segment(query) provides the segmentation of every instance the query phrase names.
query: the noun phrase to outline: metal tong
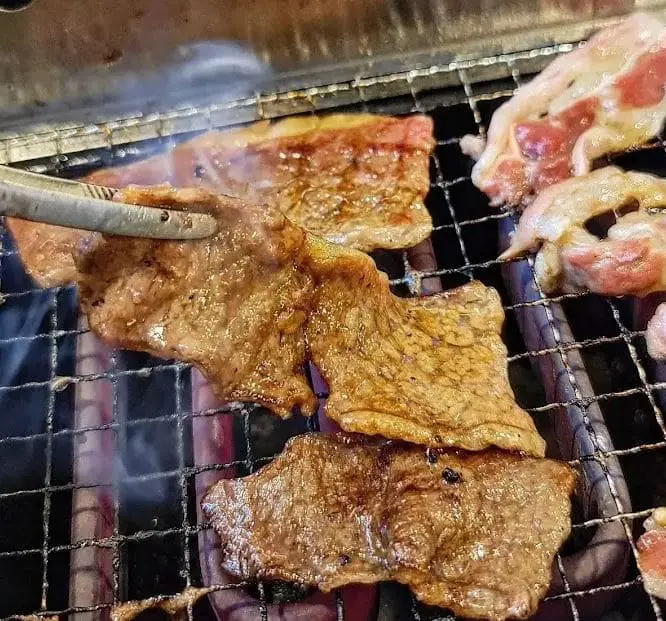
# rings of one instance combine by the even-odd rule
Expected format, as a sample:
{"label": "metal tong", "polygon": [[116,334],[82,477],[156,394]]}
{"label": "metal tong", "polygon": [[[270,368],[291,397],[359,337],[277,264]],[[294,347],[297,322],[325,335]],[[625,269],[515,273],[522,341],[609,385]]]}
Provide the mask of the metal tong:
{"label": "metal tong", "polygon": [[0,216],[4,215],[38,222],[123,236],[155,238],[160,239],[200,239],[214,234],[217,229],[216,220],[208,214],[176,211],[158,207],[136,206],[113,201],[116,189],[32,173],[0,165]]}

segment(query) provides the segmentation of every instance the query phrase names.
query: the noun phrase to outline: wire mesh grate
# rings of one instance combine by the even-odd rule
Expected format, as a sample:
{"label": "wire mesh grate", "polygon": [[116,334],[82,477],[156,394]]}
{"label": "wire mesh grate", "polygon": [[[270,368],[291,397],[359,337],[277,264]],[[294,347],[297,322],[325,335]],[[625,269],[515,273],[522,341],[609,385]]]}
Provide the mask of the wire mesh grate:
{"label": "wire mesh grate", "polygon": [[[31,370],[25,358],[10,378],[0,373],[0,399],[6,399],[0,430],[0,465],[15,463],[17,456],[38,456],[24,472],[1,485],[0,511],[18,524],[32,521],[31,512],[41,517],[39,527],[16,537],[18,526],[9,526],[0,546],[0,580],[17,589],[17,600],[0,603],[2,620],[29,613],[39,617],[106,614],[118,602],[137,597],[172,595],[189,586],[202,586],[196,538],[209,527],[196,518],[194,478],[206,472],[250,472],[270,461],[277,452],[264,447],[256,429],[267,423],[260,409],[237,403],[197,411],[190,400],[190,365],[111,352],[107,369],[79,374],[73,360],[77,341],[90,332],[76,323],[73,288],[36,290],[21,271],[15,251],[5,234],[0,254],[0,328],[35,299],[46,309],[37,323],[0,331],[0,353],[16,350],[46,353],[47,367]],[[483,131],[494,109],[520,84],[526,68],[533,70],[571,46],[557,46],[513,55],[404,72],[288,93],[261,94],[224,109],[241,111],[235,118],[214,109],[201,112],[205,120],[200,129],[216,126],[216,118],[246,120],[338,108],[392,114],[422,112],[433,116],[437,142],[431,165],[431,191],[426,202],[435,222],[432,238],[437,268],[420,271],[405,258],[382,252],[375,257],[397,295],[415,294],[425,279],[440,279],[445,289],[476,278],[499,289],[507,317],[505,331],[511,379],[520,404],[540,422],[556,419],[568,407],[581,408],[593,450],[568,460],[573,466],[599,465],[613,494],[615,508],[603,515],[576,517],[571,538],[586,541],[600,525],[620,524],[633,558],[626,574],[608,583],[577,590],[567,574],[564,554],[556,559],[564,590],[546,599],[565,602],[569,618],[579,619],[584,601],[608,594],[623,594],[625,613],[632,605],[659,621],[663,619],[659,603],[645,593],[635,562],[635,538],[643,521],[658,504],[666,504],[666,487],[657,480],[666,460],[666,435],[661,404],[666,382],[658,380],[645,354],[644,331],[631,326],[631,302],[625,299],[602,301],[589,293],[546,296],[517,300],[509,294],[502,272],[508,265],[497,261],[498,227],[513,224],[516,216],[508,211],[493,211],[471,183],[468,160],[460,153],[459,138],[467,131]],[[93,433],[110,433],[115,454],[124,455],[157,429],[167,435],[174,458],[112,470],[111,487],[112,524],[110,534],[70,540],[68,509],[75,491],[100,488],[100,483],[74,480],[70,448]],[[90,139],[86,150],[67,152],[68,142],[53,136],[19,136],[1,141],[8,160],[39,172],[75,176],[99,166],[139,159],[167,146],[176,126],[155,118],[155,136],[143,129],[140,142],[122,143],[111,130],[101,145]],[[111,597],[106,601],[77,607],[68,600],[66,577],[73,552],[89,548],[112,551]],[[201,465],[194,461],[192,444],[193,422],[220,415],[232,419],[238,452],[230,461]],[[79,386],[109,385],[113,412],[106,423],[76,426],[72,421],[73,394]],[[545,395],[533,366],[555,357],[561,361],[575,390],[571,398],[552,401]],[[554,344],[535,349],[527,347],[519,323],[520,313],[541,308],[548,316]],[[444,612],[428,609],[403,592],[398,618],[443,619]],[[219,591],[248,588],[256,590],[259,618],[268,619],[271,585],[213,585]],[[171,387],[167,403],[152,411],[149,400],[135,396],[152,383]],[[613,460],[622,463],[633,507],[626,507],[616,487]],[[165,489],[168,511],[140,497],[140,489]],[[614,445],[599,439],[591,408],[600,408]],[[284,435],[318,429],[317,418],[281,428]],[[592,388],[579,386],[574,355],[584,361]],[[187,618],[213,618],[205,605],[187,603]],[[30,565],[37,581],[17,587],[12,577]],[[137,504],[152,519],[127,518],[127,504]],[[571,336],[560,332],[556,310],[561,308],[571,326]],[[339,591],[335,596],[336,618],[345,618],[345,599]],[[18,417],[27,410],[27,424],[8,424],[3,418]],[[49,140],[58,144],[53,155],[42,157]],[[146,561],[164,553],[168,567]],[[537,287],[530,259],[517,259],[509,264],[527,263]],[[488,76],[489,66],[501,80],[478,81]],[[595,310],[593,326],[584,320],[588,309]],[[28,470],[41,471],[38,481]]]}

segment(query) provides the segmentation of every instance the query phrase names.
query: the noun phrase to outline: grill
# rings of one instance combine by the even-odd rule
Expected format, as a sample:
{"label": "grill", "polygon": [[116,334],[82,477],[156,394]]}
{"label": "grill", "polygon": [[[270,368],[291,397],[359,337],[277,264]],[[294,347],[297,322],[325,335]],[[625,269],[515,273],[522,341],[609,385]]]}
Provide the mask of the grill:
{"label": "grill", "polygon": [[[431,189],[426,202],[434,220],[432,264],[418,262],[407,253],[375,252],[377,266],[388,273],[393,291],[402,296],[419,294],[426,285],[450,288],[476,278],[499,289],[507,317],[503,336],[509,350],[509,372],[518,402],[533,415],[552,455],[570,461],[582,474],[574,505],[573,537],[557,557],[553,588],[539,612],[541,618],[575,619],[592,618],[663,620],[660,603],[645,592],[637,567],[634,541],[651,509],[666,502],[666,429],[661,408],[666,389],[661,370],[646,355],[639,309],[631,299],[605,299],[589,294],[546,296],[538,289],[530,258],[501,264],[495,258],[518,220],[515,212],[491,210],[469,179],[470,163],[460,152],[458,142],[463,133],[483,131],[496,107],[524,80],[574,43],[282,92],[265,93],[206,109],[183,108],[166,115],[139,116],[101,125],[63,126],[43,132],[5,136],[0,142],[0,161],[38,172],[74,177],[93,169],[145,157],[202,130],[260,119],[331,110],[402,114],[417,111],[433,116],[437,146],[431,161]],[[273,619],[272,605],[311,596],[282,584],[208,584],[202,571],[201,538],[211,530],[198,518],[196,494],[206,477],[244,475],[272,459],[290,435],[320,428],[318,418],[281,421],[262,410],[245,404],[214,405],[200,391],[199,380],[187,365],[101,348],[77,315],[73,288],[35,290],[24,274],[8,236],[3,235],[0,256],[0,467],[3,473],[0,492],[0,592],[0,618],[105,618],[119,602],[149,597],[168,598],[190,587],[212,586],[214,593],[184,606],[188,619],[214,619],[219,594],[242,593],[248,619]],[[420,605],[400,585],[380,585],[377,619],[453,619],[444,612]],[[616,159],[623,166],[666,173],[666,145],[662,141]],[[225,461],[207,461],[192,435],[209,431],[219,424],[229,438]],[[333,595],[335,618],[356,618],[345,589]]]}

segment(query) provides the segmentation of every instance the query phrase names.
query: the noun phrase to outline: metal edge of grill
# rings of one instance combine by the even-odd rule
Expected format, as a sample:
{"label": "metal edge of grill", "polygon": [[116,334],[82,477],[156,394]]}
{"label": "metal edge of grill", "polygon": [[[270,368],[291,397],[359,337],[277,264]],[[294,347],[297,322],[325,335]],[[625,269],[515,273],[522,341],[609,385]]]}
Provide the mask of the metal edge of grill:
{"label": "metal edge of grill", "polygon": [[0,134],[0,164],[20,163],[41,158],[56,158],[65,154],[83,153],[98,149],[109,150],[142,141],[157,140],[172,137],[177,140],[187,136],[188,132],[197,132],[264,119],[354,105],[363,100],[369,101],[406,95],[422,89],[438,89],[462,86],[461,72],[465,72],[465,80],[471,83],[510,77],[512,65],[524,67],[529,73],[537,71],[556,55],[572,50],[576,43],[561,43],[525,51],[468,60],[463,60],[426,65],[418,69],[406,69],[384,74],[359,74],[353,79],[284,91],[258,92],[249,97],[201,107],[186,107],[167,112],[113,119],[103,123],[80,125],[69,123],[32,129],[25,133],[7,132]]}
{"label": "metal edge of grill", "polygon": [[[556,588],[544,604],[565,617],[577,619],[589,616],[587,601],[598,611],[603,598],[607,607],[624,590],[641,587],[639,574],[623,582],[631,556],[636,554],[632,531],[633,521],[649,515],[649,508],[632,511],[619,459],[643,451],[659,451],[666,446],[664,437],[649,444],[620,449],[613,447],[599,403],[634,392],[645,395],[663,432],[662,414],[653,394],[664,387],[650,380],[633,342],[641,334],[626,328],[616,301],[607,302],[618,327],[618,336],[576,341],[563,305],[575,296],[546,297],[537,289],[530,261],[520,261],[501,266],[494,258],[477,261],[467,253],[466,234],[488,224],[499,227],[499,242],[504,245],[514,222],[508,211],[462,218],[452,190],[469,182],[466,172],[444,180],[441,171],[449,165],[436,153],[434,186],[441,194],[438,207],[448,213],[448,221],[435,225],[435,233],[448,233],[458,246],[460,260],[454,265],[425,271],[413,268],[389,274],[394,288],[416,291],[422,279],[443,278],[448,286],[489,269],[501,268],[510,299],[504,310],[516,315],[526,350],[509,356],[510,363],[528,359],[536,369],[547,392],[546,404],[528,409],[536,415],[557,413],[556,453],[580,467],[583,474],[582,519],[574,524],[574,531],[594,531],[599,539],[571,556],[558,557]],[[483,125],[479,105],[509,95],[522,75],[539,70],[554,54],[567,51],[571,46],[560,46],[479,62],[358,80],[352,84],[309,89],[301,95],[260,95],[241,104],[241,113],[223,124],[352,105],[374,112],[401,113],[467,106],[477,130]],[[61,290],[48,292],[52,311],[44,338],[49,342],[51,363],[46,431],[42,434],[47,455],[61,431],[54,431],[53,410],[56,391],[70,385],[81,387],[94,381],[111,380],[112,417],[102,423],[65,431],[71,436],[109,430],[121,440],[127,426],[133,424],[124,411],[123,380],[135,375],[172,372],[177,386],[175,412],[168,417],[176,421],[179,437],[177,464],[171,473],[178,479],[183,518],[176,528],[155,531],[183,539],[183,569],[187,585],[191,584],[190,540],[201,532],[203,525],[190,523],[188,481],[207,468],[186,465],[183,434],[198,417],[216,414],[195,412],[183,396],[187,364],[128,365],[113,351],[100,368],[67,378],[57,375],[58,339],[69,336],[79,339],[89,334],[83,325],[67,330],[59,329],[58,301]],[[15,137],[2,142],[7,161],[39,172],[75,176],[92,167],[139,158],[165,147],[164,137],[177,132],[146,132],[129,130],[130,125],[108,133],[104,144],[80,142],[80,130],[43,137]],[[106,576],[114,603],[121,598],[123,548],[135,538],[118,532],[118,481],[108,482],[113,494],[111,535],[86,538],[71,545],[53,546],[49,540],[50,496],[60,489],[88,489],[87,484],[54,486],[48,466],[44,482],[44,534],[42,546],[30,551],[43,558],[41,606],[33,611],[39,618],[53,614],[86,613],[93,615],[108,609],[111,603],[49,610],[48,558],[55,553],[90,548],[112,551],[111,576]],[[638,371],[639,385],[626,391],[595,394],[580,352],[610,341],[624,343]],[[247,445],[241,459],[215,466],[219,469],[237,465],[252,469],[271,457],[255,457],[249,440],[250,408],[232,405],[224,410],[241,418]],[[181,124],[182,136],[218,125],[209,113],[205,124]],[[259,586],[258,618],[268,618],[265,590]],[[438,140],[438,148],[457,149],[456,135]],[[655,619],[662,620],[658,602],[647,597]],[[412,601],[411,614],[416,619],[429,617]],[[344,601],[336,595],[337,617],[344,617]],[[2,293],[4,301],[30,293]],[[10,259],[14,251],[2,249],[0,260]],[[150,530],[142,530],[138,538],[151,536]],[[192,606],[187,607],[188,618],[192,619]],[[13,495],[0,494],[0,501]]]}

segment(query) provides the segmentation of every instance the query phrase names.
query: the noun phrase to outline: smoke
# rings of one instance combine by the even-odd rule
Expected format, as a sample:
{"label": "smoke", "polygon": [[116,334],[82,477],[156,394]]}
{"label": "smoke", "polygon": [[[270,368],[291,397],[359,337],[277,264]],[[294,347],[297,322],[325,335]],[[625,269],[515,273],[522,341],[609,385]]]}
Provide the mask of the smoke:
{"label": "smoke", "polygon": [[173,368],[159,370],[165,361],[154,359],[147,355],[131,352],[122,352],[118,357],[118,363],[128,374],[121,378],[118,385],[125,429],[118,439],[120,445],[115,453],[114,469],[118,480],[124,481],[123,489],[124,501],[128,508],[127,518],[133,519],[132,514],[137,508],[145,517],[152,509],[157,514],[179,504],[178,474],[166,475],[161,473],[174,473],[182,468],[181,458],[187,462],[190,443],[186,426],[179,425],[178,416],[189,409],[189,377],[182,371],[178,380],[178,371]]}
{"label": "smoke", "polygon": [[[69,414],[65,398],[59,398],[49,404],[49,384],[52,374],[51,355],[54,343],[52,328],[55,295],[51,292],[37,290],[23,270],[9,238],[6,234],[2,239],[0,298],[0,437],[26,438],[22,440],[8,441],[0,446],[0,468],[4,474],[2,488],[21,489],[44,480],[46,413],[51,406],[54,428],[63,426]],[[75,315],[74,307],[65,290],[58,295],[58,327],[65,326]],[[56,373],[72,364],[72,343],[59,342],[61,356]],[[59,476],[58,467],[64,462],[54,455],[54,476]]]}
{"label": "smoke", "polygon": [[[70,514],[67,498],[58,493],[51,520],[62,532],[63,541],[97,540],[112,537],[117,510],[121,534],[177,527],[182,524],[181,467],[192,463],[191,423],[180,424],[179,413],[190,410],[190,387],[188,374],[183,372],[177,383],[176,370],[144,354],[110,351],[88,331],[84,320],[80,319],[74,287],[40,291],[25,273],[8,236],[4,236],[0,263],[0,438],[38,436],[34,439],[0,442],[0,468],[4,474],[0,490],[36,489],[44,485],[47,459],[52,459],[51,485],[72,484]],[[134,114],[142,116],[188,106],[201,107],[254,93],[271,73],[251,52],[229,42],[207,42],[174,49],[165,58],[128,58],[120,51],[109,66],[71,77],[68,100],[41,102],[39,110],[39,123],[72,119],[79,124]],[[109,599],[113,573],[111,549],[85,546],[71,551],[70,564],[69,605],[93,606]],[[25,515],[27,528],[41,529],[41,496],[34,495],[36,510]],[[7,114],[0,124],[5,127],[30,121],[23,110]],[[53,412],[53,452],[47,455],[47,411]],[[117,372],[115,384],[108,378],[81,381],[81,378]],[[52,391],[54,345],[57,349],[55,374],[60,392]],[[54,301],[57,300],[57,325],[53,327]]]}
{"label": "smoke", "polygon": [[[113,536],[117,501],[119,531],[123,534],[173,527],[182,522],[179,479],[177,475],[162,474],[179,468],[178,438],[182,436],[177,422],[170,414],[177,413],[179,407],[187,407],[187,401],[181,398],[187,390],[187,381],[177,382],[171,373],[157,372],[154,361],[145,355],[126,352],[113,352],[88,331],[78,335],[75,371],[78,377],[94,376],[111,372],[117,374],[114,385],[108,378],[79,382],[76,386],[74,426],[79,431],[73,444],[73,481],[77,486],[72,495],[71,542],[105,539]],[[72,551],[70,562],[69,604],[78,607],[94,606],[111,599],[113,554],[111,550],[83,547]],[[82,331],[87,329],[86,318],[80,318],[78,326]],[[88,621],[95,621],[95,615],[87,615]]]}
{"label": "smoke", "polygon": [[117,118],[140,116],[182,108],[221,104],[230,100],[249,96],[270,82],[272,74],[269,67],[262,63],[253,52],[236,43],[228,41],[201,41],[184,45],[168,50],[159,50],[139,56],[128,54],[123,50],[114,50],[105,63],[63,77],[63,85],[52,99],[39,100],[39,105],[30,105],[4,111],[0,124],[0,129],[25,128],[26,122],[33,120],[39,124],[69,122],[80,124],[105,122]]}

